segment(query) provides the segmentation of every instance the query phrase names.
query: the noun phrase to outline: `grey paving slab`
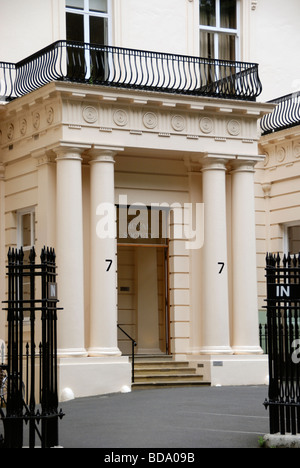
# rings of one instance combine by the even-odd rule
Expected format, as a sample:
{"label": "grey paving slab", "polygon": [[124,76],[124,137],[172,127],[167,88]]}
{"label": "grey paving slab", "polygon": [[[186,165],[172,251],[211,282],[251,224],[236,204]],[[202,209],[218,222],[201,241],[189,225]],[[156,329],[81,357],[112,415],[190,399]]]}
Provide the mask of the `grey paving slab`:
{"label": "grey paving slab", "polygon": [[66,448],[102,448],[106,449],[149,448],[163,449],[194,448],[259,448],[259,438],[269,432],[269,419],[263,403],[268,393],[268,387],[234,387],[208,388],[178,388],[135,391],[129,394],[102,396],[75,400],[61,405],[66,415],[60,426],[60,444]]}

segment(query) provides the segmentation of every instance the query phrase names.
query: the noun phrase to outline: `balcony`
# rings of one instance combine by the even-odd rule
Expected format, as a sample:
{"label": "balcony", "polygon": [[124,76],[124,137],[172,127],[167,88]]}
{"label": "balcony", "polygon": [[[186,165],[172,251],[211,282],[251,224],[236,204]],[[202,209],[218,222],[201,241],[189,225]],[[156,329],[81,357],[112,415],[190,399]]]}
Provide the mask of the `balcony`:
{"label": "balcony", "polygon": [[261,121],[261,128],[264,136],[273,133],[283,130],[291,128],[295,126],[300,125],[300,92],[298,92],[270,101],[271,104],[278,104],[275,110],[270,114],[264,116]]}
{"label": "balcony", "polygon": [[258,73],[258,65],[253,63],[234,62],[179,55],[88,44],[65,41],[59,41],[16,64],[0,62],[0,99],[8,101],[25,95],[43,86],[52,81],[60,80],[119,88],[123,88],[217,98],[255,101],[262,91],[262,87]]}

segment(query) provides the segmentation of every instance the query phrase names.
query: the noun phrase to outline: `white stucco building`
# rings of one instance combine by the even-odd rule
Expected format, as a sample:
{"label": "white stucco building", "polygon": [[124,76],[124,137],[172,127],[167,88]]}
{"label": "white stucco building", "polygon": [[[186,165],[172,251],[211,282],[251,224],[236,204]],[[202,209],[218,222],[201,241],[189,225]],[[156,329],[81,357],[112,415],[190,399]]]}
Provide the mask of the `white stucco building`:
{"label": "white stucco building", "polygon": [[[59,298],[64,311],[59,316],[59,350],[60,392],[69,387],[76,396],[114,392],[131,385],[131,367],[128,357],[130,342],[117,328],[117,323],[138,342],[137,354],[163,355],[205,366],[207,379],[213,384],[264,384],[268,373],[267,358],[260,347],[258,327],[264,296],[264,258],[268,249],[282,249],[274,240],[300,220],[297,188],[281,202],[287,205],[286,217],[279,215],[278,196],[286,197],[289,189],[281,183],[282,177],[295,182],[293,160],[281,170],[284,159],[271,164],[271,154],[278,154],[292,145],[297,163],[299,144],[294,129],[279,137],[260,137],[259,120],[274,110],[276,104],[266,104],[267,100],[295,91],[300,75],[300,64],[292,60],[293,47],[285,47],[292,33],[295,44],[300,33],[296,25],[300,7],[297,0],[282,3],[277,0],[112,0],[0,0],[0,296],[5,297],[5,265],[8,246],[52,246],[56,248],[59,279]],[[0,338],[6,338],[5,316],[0,316]],[[116,231],[109,208],[116,206]],[[167,233],[162,229],[165,220],[171,226]]]}

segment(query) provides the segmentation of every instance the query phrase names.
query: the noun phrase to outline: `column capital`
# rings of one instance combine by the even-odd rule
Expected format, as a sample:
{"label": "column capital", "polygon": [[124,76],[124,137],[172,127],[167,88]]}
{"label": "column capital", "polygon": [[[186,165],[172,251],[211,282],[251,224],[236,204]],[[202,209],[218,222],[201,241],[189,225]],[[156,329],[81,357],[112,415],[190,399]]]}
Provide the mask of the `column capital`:
{"label": "column capital", "polygon": [[255,171],[255,165],[259,162],[261,161],[261,157],[257,156],[255,157],[238,157],[233,161],[231,161],[231,173],[240,172],[249,172],[254,173]]}
{"label": "column capital", "polygon": [[90,150],[89,150],[87,154],[90,158],[90,164],[99,163],[115,163],[115,157],[119,152],[123,152],[125,148],[117,147],[100,147],[95,146]]}
{"label": "column capital", "polygon": [[113,151],[107,150],[98,150],[96,151],[88,154],[92,157],[91,158],[89,162],[90,164],[103,163],[110,163],[115,164],[115,157],[117,153]]}
{"label": "column capital", "polygon": [[82,153],[84,152],[85,148],[83,148],[75,146],[59,146],[53,150],[57,157],[56,156],[56,161],[65,160],[75,160],[82,161]]}
{"label": "column capital", "polygon": [[227,170],[227,161],[221,158],[210,158],[210,157],[202,160],[202,165],[201,172],[212,171],[222,171],[226,172]]}

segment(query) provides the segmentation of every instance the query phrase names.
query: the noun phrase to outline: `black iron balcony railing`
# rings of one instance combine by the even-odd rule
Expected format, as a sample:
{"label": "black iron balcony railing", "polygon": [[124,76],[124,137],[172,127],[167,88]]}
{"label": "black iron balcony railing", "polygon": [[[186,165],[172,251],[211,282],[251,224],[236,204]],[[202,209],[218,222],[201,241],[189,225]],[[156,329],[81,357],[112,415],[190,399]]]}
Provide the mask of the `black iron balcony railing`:
{"label": "black iron balcony railing", "polygon": [[290,128],[295,126],[300,125],[300,92],[296,92],[271,101],[269,102],[274,104],[278,104],[274,111],[270,114],[264,116],[261,121],[261,128],[264,135]]}
{"label": "black iron balcony railing", "polygon": [[258,73],[258,65],[253,63],[234,62],[179,55],[88,44],[66,41],[58,41],[24,60],[16,64],[0,62],[0,96],[5,99],[13,99],[24,95],[37,89],[54,80],[62,80],[80,83],[87,83],[107,86],[203,96],[254,101],[260,95],[262,88]]}

